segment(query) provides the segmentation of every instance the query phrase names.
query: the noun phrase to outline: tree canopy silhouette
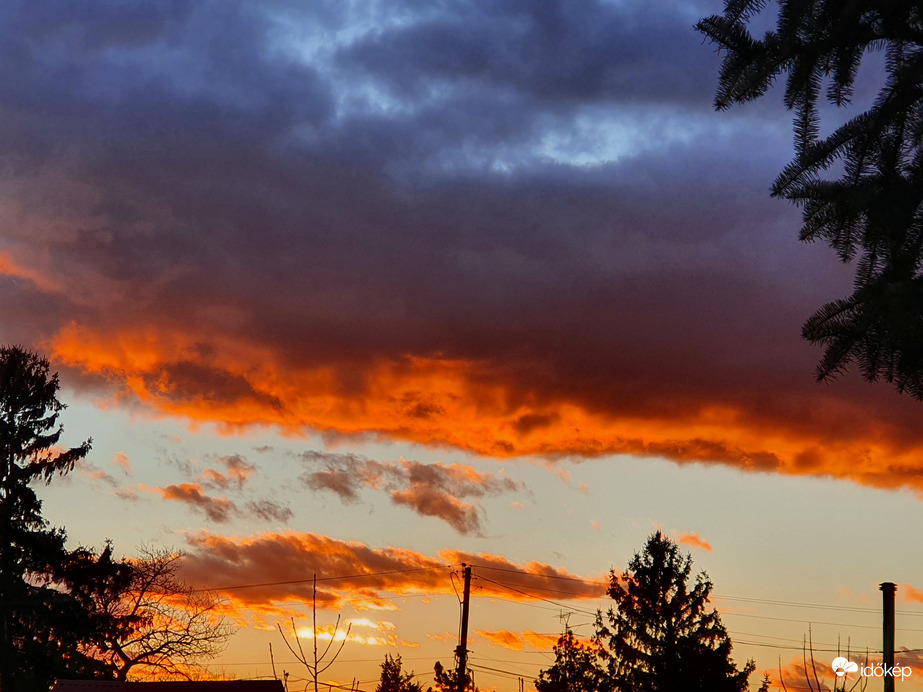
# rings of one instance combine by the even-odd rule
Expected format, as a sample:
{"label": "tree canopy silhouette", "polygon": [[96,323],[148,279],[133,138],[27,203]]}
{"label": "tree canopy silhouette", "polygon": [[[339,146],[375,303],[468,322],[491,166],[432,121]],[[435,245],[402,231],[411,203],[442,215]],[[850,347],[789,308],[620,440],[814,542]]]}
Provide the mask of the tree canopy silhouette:
{"label": "tree canopy silhouette", "polygon": [[63,430],[57,419],[64,406],[57,398],[59,386],[57,374],[50,374],[48,361],[32,352],[16,347],[0,347],[0,690],[46,690],[56,677],[106,677],[105,665],[87,652],[119,625],[97,606],[100,593],[124,588],[130,580],[130,568],[113,560],[109,545],[100,555],[88,548],[66,549],[64,529],[50,528],[41,513],[42,504],[30,484],[67,473],[90,450],[90,440],[62,452],[58,445]]}
{"label": "tree canopy silhouette", "polygon": [[414,681],[414,673],[403,673],[401,657],[399,654],[393,657],[387,653],[384,660],[381,664],[381,672],[379,682],[375,692],[423,692],[420,683]]}
{"label": "tree canopy silhouette", "polygon": [[176,557],[164,551],[148,551],[141,560],[115,560],[109,542],[101,553],[85,547],[67,550],[65,530],[49,527],[32,484],[68,473],[90,450],[91,440],[64,451],[58,446],[63,430],[58,418],[65,406],[57,397],[59,383],[46,358],[18,347],[0,347],[0,692],[46,692],[56,678],[87,679],[124,679],[131,670],[143,667],[148,674],[181,676],[200,659],[214,654],[229,635],[228,626],[213,613],[215,599],[184,585],[178,578]]}
{"label": "tree canopy silhouette", "polygon": [[[795,157],[773,183],[771,195],[788,199],[803,208],[802,241],[825,240],[844,262],[856,262],[853,294],[825,304],[803,324],[803,337],[825,349],[816,371],[818,380],[834,378],[855,363],[867,381],[885,380],[918,400],[923,398],[923,155],[923,12],[919,0],[855,0],[780,0],[777,27],[757,40],[748,30],[755,16],[768,6],[767,0],[726,0],[724,14],[704,18],[695,26],[725,52],[715,104],[718,110],[761,97],[780,75],[786,76],[784,103],[794,114]],[[867,51],[883,50],[885,77],[874,104],[821,139],[819,105],[822,97],[839,107],[849,105],[859,68]],[[822,173],[840,162],[843,174],[834,179],[822,177]]]}
{"label": "tree canopy silhouette", "polygon": [[608,692],[613,688],[606,672],[601,666],[599,659],[602,653],[598,643],[580,641],[568,626],[561,635],[553,649],[555,660],[552,666],[540,672],[539,677],[534,681],[536,692]]}
{"label": "tree canopy silhouette", "polygon": [[744,692],[748,686],[748,677],[756,667],[751,660],[740,671],[730,658],[732,643],[716,611],[706,609],[712,585],[706,574],[700,573],[690,588],[691,557],[681,555],[676,544],[659,531],[649,537],[643,552],[634,556],[624,574],[611,573],[608,594],[615,602],[615,607],[597,616],[595,641],[600,645],[601,661],[612,689],[622,692]]}
{"label": "tree canopy silhouette", "polygon": [[[438,660],[434,666],[434,676],[433,685],[427,688],[427,692],[458,692],[459,686],[458,672],[454,669],[446,669]],[[479,692],[479,689],[475,683],[472,675],[470,669],[463,672],[463,690],[466,692]]]}

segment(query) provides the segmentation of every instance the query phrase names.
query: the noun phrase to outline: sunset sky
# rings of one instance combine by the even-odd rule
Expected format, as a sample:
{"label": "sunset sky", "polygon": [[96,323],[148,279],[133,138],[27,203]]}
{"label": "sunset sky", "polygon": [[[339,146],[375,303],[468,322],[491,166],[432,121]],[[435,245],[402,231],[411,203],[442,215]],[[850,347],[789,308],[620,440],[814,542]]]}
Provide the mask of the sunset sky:
{"label": "sunset sky", "polygon": [[[93,453],[79,469],[41,491],[48,520],[67,529],[72,544],[101,546],[107,537],[127,556],[144,544],[186,551],[185,578],[218,591],[241,628],[211,670],[241,678],[271,675],[269,643],[279,669],[305,679],[275,627],[290,620],[310,629],[311,576],[318,573],[319,624],[352,621],[350,639],[328,679],[373,690],[384,653],[399,653],[427,684],[436,659],[451,666],[460,616],[452,573],[475,564],[469,646],[478,686],[513,691],[547,665],[565,613],[579,634],[588,636],[609,569],[622,569],[657,528],[675,539],[710,576],[740,664],[753,657],[760,671],[792,670],[810,625],[819,661],[832,661],[837,640],[863,651],[881,648],[879,582],[898,582],[898,643],[923,690],[922,405],[854,374],[819,386],[812,372],[821,352],[800,339],[801,324],[820,304],[851,291],[851,271],[827,247],[798,243],[799,210],[768,195],[771,181],[792,155],[791,117],[775,91],[759,102],[717,114],[712,107],[720,56],[691,28],[700,17],[723,10],[719,0],[479,0],[434,3],[393,0],[58,2],[0,4],[0,342],[40,350],[61,374],[67,442],[93,437]],[[872,56],[858,83],[857,109],[875,97],[878,56]],[[824,111],[826,132],[842,115]]]}

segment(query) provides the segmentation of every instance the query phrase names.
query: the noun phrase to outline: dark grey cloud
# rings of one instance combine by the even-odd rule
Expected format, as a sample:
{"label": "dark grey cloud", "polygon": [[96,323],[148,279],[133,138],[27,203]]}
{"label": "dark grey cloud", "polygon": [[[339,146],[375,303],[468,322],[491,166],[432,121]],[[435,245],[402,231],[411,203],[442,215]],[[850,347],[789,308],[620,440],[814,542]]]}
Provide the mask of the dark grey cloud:
{"label": "dark grey cloud", "polygon": [[242,491],[256,471],[256,467],[239,454],[210,456],[208,463],[219,468],[208,467],[200,471],[202,464],[192,460],[175,457],[166,457],[167,463],[176,467],[187,480],[181,483],[162,486],[152,486],[142,483],[126,488],[119,487],[114,478],[90,465],[83,469],[87,475],[116,487],[115,494],[122,499],[136,501],[140,491],[161,496],[165,500],[179,502],[217,523],[227,523],[235,519],[246,518],[257,519],[264,522],[287,523],[293,516],[292,510],[285,503],[269,498],[250,499],[253,495]]}
{"label": "dark grey cloud", "polygon": [[251,501],[246,504],[247,511],[252,515],[264,521],[268,522],[272,521],[282,523],[287,523],[293,516],[293,511],[286,505],[267,499]]}
{"label": "dark grey cloud", "polygon": [[481,534],[483,511],[478,504],[465,501],[465,497],[474,499],[522,490],[523,484],[505,476],[476,471],[472,466],[455,464],[427,463],[402,459],[396,462],[381,462],[351,453],[308,451],[301,454],[301,460],[310,468],[300,477],[305,486],[313,490],[334,492],[345,503],[357,503],[364,488],[374,488],[387,492],[393,503],[409,507],[421,516],[432,516],[443,520],[461,534]]}
{"label": "dark grey cloud", "polygon": [[78,462],[76,466],[79,472],[95,482],[101,482],[116,489],[119,485],[118,481],[110,474],[97,466],[91,462],[84,459]]}
{"label": "dark grey cloud", "polygon": [[[799,342],[800,323],[816,306],[847,289],[850,278],[823,249],[797,245],[798,212],[767,197],[768,185],[790,155],[789,118],[774,106],[760,104],[721,116],[709,112],[718,59],[690,28],[697,17],[716,11],[718,3],[474,2],[455,5],[308,3],[169,2],[147,7],[110,3],[4,3],[0,12],[0,260],[32,272],[2,269],[3,331],[26,343],[54,344],[80,388],[143,387],[151,404],[181,415],[192,399],[230,426],[273,420],[335,436],[337,425],[303,415],[285,384],[292,373],[323,369],[325,393],[339,402],[371,397],[373,373],[383,363],[407,373],[419,359],[468,363],[471,386],[501,386],[513,431],[523,440],[561,422],[533,409],[573,406],[606,419],[691,420],[706,410],[734,410],[739,424],[827,444],[873,433],[898,445],[923,444],[913,411],[891,396],[852,382],[820,390],[809,379],[816,353]],[[445,401],[407,385],[388,404],[411,424],[356,431],[441,442],[439,430],[451,428]],[[737,463],[743,453],[726,439],[678,440],[669,437],[630,447],[651,454]],[[319,468],[308,482],[352,500],[376,475],[384,485],[391,472],[368,464],[360,481],[339,466]],[[102,365],[90,363],[91,349],[64,349],[56,338],[69,327],[99,337]],[[171,351],[152,364],[127,357],[126,333]],[[611,446],[583,443],[540,450],[546,454],[612,452]],[[773,451],[759,447],[749,455],[770,469]]]}
{"label": "dark grey cloud", "polygon": [[242,505],[224,496],[216,496],[209,494],[207,486],[199,483],[189,482],[177,484],[172,484],[162,487],[151,487],[145,484],[140,484],[132,488],[117,489],[116,494],[123,499],[134,501],[138,498],[137,489],[152,494],[159,494],[164,500],[179,502],[203,514],[211,521],[217,523],[226,523],[241,517],[254,518],[265,522],[286,523],[292,518],[293,512],[288,506],[275,500],[263,499],[248,501]]}
{"label": "dark grey cloud", "polygon": [[586,103],[652,102],[710,104],[713,84],[711,74],[716,63],[710,52],[701,50],[701,40],[689,29],[699,17],[696,7],[685,2],[635,3],[612,3],[595,0],[536,2],[526,0],[484,1],[446,5],[437,13],[421,13],[420,21],[368,32],[336,55],[338,62],[349,68],[360,68],[410,102],[426,98],[441,85],[463,90],[491,89],[499,99],[508,92],[523,94],[551,109]]}
{"label": "dark grey cloud", "polygon": [[207,518],[216,523],[226,523],[239,512],[237,506],[225,497],[216,497],[208,495],[200,485],[195,483],[184,483],[180,484],[171,484],[164,487],[143,489],[158,493],[167,501],[177,501],[204,513]]}

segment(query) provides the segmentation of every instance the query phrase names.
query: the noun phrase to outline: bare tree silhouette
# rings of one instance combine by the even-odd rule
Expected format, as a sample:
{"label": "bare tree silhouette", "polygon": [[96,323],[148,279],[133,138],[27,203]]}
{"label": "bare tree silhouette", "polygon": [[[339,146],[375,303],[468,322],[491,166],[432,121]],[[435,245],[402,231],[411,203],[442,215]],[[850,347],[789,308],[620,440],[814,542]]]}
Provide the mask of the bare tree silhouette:
{"label": "bare tree silhouette", "polygon": [[324,660],[337,638],[341,616],[338,614],[332,635],[322,653],[318,654],[318,634],[316,605],[317,585],[317,577],[316,572],[313,576],[312,616],[313,656],[310,660],[305,653],[301,644],[301,640],[293,617],[291,622],[295,647],[288,640],[281,624],[277,625],[286,647],[307,670],[313,683],[314,692],[319,692],[319,676],[333,665],[340,654],[348,639],[351,625],[347,626],[345,634],[339,647],[328,662]]}

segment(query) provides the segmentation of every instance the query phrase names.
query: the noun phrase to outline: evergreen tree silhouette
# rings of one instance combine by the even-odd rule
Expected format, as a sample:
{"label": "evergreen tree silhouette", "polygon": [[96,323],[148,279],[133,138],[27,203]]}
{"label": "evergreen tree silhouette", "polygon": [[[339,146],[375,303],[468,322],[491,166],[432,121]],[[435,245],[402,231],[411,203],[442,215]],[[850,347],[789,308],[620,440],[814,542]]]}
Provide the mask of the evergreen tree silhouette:
{"label": "evergreen tree silhouette", "polygon": [[57,420],[64,405],[56,398],[59,387],[57,375],[50,373],[48,360],[20,347],[1,347],[0,352],[0,688],[5,692],[47,691],[56,677],[84,678],[107,677],[108,671],[88,652],[123,623],[116,622],[96,606],[101,594],[126,587],[131,577],[129,565],[113,561],[109,545],[100,556],[88,548],[66,549],[64,529],[50,528],[41,513],[42,504],[30,484],[68,473],[90,450],[90,440],[62,452],[57,446],[63,430]]}
{"label": "evergreen tree silhouette", "polygon": [[598,613],[596,641],[601,645],[601,657],[613,689],[619,692],[744,692],[748,686],[748,677],[756,667],[751,660],[740,671],[730,658],[732,643],[716,611],[707,609],[712,584],[705,573],[700,573],[690,587],[691,557],[681,555],[676,544],[658,531],[650,537],[643,551],[633,557],[624,575],[611,572],[608,594],[616,603],[606,614]]}
{"label": "evergreen tree silhouette", "polygon": [[535,682],[536,692],[608,692],[612,687],[605,670],[601,668],[599,660],[601,652],[597,643],[585,643],[580,641],[568,626],[553,648],[555,659],[554,664],[546,670],[542,670]]}
{"label": "evergreen tree silhouette", "polygon": [[411,673],[403,673],[402,666],[401,656],[392,657],[390,654],[386,654],[385,659],[381,664],[381,671],[380,680],[375,692],[421,692],[421,685],[413,680],[415,674]]}
{"label": "evergreen tree silhouette", "polygon": [[[724,52],[715,106],[720,109],[761,97],[780,75],[786,77],[784,103],[794,114],[795,157],[772,185],[772,196],[787,198],[803,208],[802,241],[827,241],[843,262],[856,262],[853,294],[825,304],[805,322],[802,332],[806,339],[825,348],[816,370],[818,381],[837,377],[855,363],[867,381],[885,380],[918,400],[923,398],[923,148],[923,9],[919,0],[855,0],[780,0],[777,27],[757,40],[748,29],[754,17],[769,4],[764,0],[726,0],[724,14],[704,18],[695,26]],[[885,78],[873,106],[848,120],[825,138],[820,137],[819,103],[823,98],[839,107],[849,105],[863,55],[872,50],[885,51]],[[843,163],[839,178],[821,176],[836,163]]]}

